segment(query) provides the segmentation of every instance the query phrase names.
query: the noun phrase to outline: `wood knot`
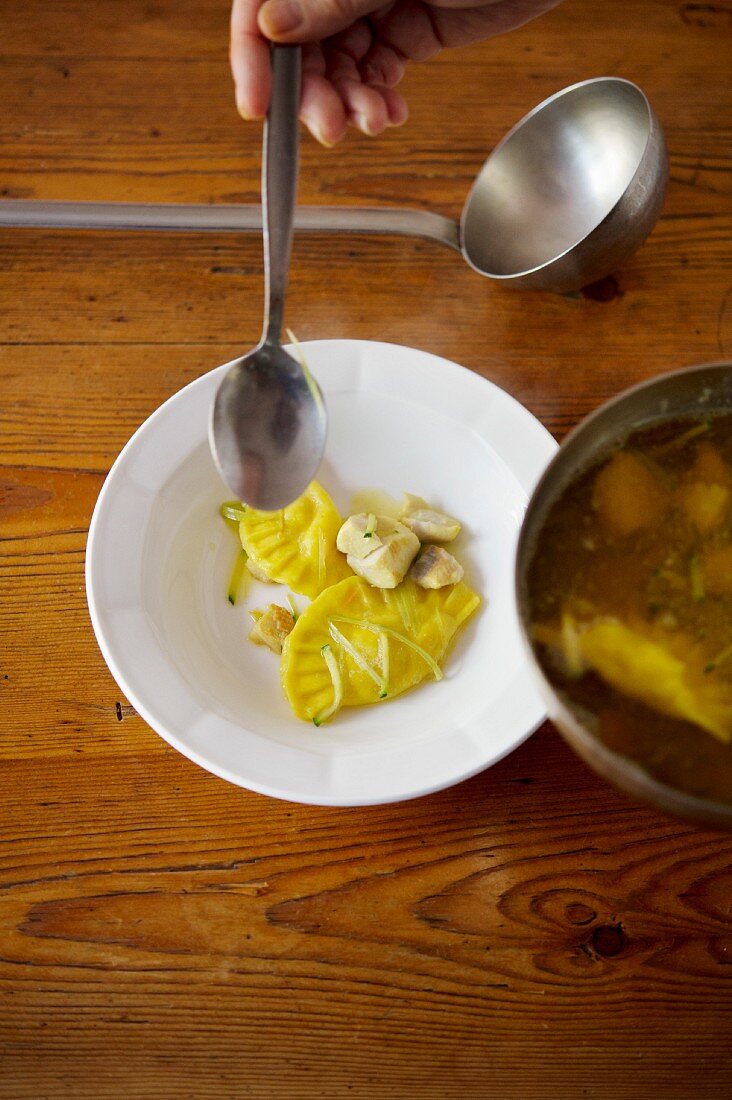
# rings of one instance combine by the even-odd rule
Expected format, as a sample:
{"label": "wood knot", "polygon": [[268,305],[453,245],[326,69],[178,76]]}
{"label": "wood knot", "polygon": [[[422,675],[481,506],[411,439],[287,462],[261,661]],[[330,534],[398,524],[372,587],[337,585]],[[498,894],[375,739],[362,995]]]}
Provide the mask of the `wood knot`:
{"label": "wood knot", "polygon": [[54,495],[51,491],[43,487],[2,479],[0,483],[0,510],[7,511],[19,511],[42,506],[52,500]]}
{"label": "wood knot", "polygon": [[615,276],[610,275],[589,284],[582,288],[581,293],[584,298],[594,301],[606,303],[623,296]]}
{"label": "wood knot", "polygon": [[585,925],[595,920],[597,915],[595,911],[588,906],[582,903],[569,903],[565,909],[565,915],[568,922],[574,925]]}
{"label": "wood knot", "polygon": [[621,953],[626,945],[627,941],[622,925],[618,923],[617,925],[605,925],[594,928],[590,941],[593,950],[598,956],[609,958],[615,957]]}

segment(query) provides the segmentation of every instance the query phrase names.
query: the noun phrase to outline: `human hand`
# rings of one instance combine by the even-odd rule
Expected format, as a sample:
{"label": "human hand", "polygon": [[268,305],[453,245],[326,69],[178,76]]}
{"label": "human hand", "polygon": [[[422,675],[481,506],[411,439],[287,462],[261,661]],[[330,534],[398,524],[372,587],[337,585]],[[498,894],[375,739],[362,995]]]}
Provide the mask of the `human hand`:
{"label": "human hand", "polygon": [[270,42],[303,43],[303,72],[300,117],[316,139],[328,148],[343,139],[349,124],[372,136],[407,121],[407,103],[396,89],[410,61],[425,61],[446,47],[467,45],[514,29],[558,4],[559,0],[393,0],[385,5],[376,0],[233,0],[231,19],[231,66],[235,82],[238,111],[248,120],[265,117],[271,93]]}

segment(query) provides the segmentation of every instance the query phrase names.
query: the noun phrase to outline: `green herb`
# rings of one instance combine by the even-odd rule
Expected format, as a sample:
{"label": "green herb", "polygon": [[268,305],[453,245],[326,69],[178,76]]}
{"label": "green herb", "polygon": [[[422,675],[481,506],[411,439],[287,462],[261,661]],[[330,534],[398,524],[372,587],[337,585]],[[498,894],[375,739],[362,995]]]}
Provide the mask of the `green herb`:
{"label": "green herb", "polygon": [[371,513],[367,517],[366,527],[363,538],[372,538],[377,526],[377,517]]}

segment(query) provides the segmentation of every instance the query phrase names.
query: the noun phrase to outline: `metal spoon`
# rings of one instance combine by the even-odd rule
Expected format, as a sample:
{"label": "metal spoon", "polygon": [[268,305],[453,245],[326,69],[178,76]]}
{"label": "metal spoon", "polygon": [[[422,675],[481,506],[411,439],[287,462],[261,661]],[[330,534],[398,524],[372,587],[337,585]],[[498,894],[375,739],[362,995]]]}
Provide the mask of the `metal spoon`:
{"label": "metal spoon", "polygon": [[325,405],[316,382],[280,344],[292,237],[298,169],[298,113],[300,90],[301,48],[275,45],[272,49],[273,88],[270,107],[264,129],[262,177],[262,200],[265,265],[265,307],[262,337],[257,347],[234,363],[217,391],[208,428],[212,453],[224,481],[237,498],[254,507],[271,511],[285,506],[301,495],[315,474],[324,450],[326,431]]}

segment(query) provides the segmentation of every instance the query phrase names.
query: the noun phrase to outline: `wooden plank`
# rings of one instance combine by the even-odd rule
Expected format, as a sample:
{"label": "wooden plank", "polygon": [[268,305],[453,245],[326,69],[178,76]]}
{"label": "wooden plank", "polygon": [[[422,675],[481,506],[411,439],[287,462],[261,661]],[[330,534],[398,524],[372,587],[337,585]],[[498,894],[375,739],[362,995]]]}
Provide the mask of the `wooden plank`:
{"label": "wooden plank", "polygon": [[[405,807],[377,807],[351,813],[345,836],[333,831],[333,812],[287,806],[228,788],[177,758],[94,758],[94,773],[71,762],[33,762],[44,795],[38,804],[13,800],[25,829],[0,863],[6,933],[0,975],[17,1006],[4,1049],[27,1078],[47,1083],[65,1068],[80,1096],[88,1074],[103,1096],[123,1086],[142,1096],[193,1075],[195,1095],[214,1095],[202,1072],[224,1056],[230,1064],[222,1085],[234,1090],[234,1070],[251,1084],[250,1095],[336,1093],[350,1084],[357,1095],[406,1095],[417,1082],[426,1095],[542,1096],[565,1081],[599,1079],[597,1094],[635,1096],[651,1084],[674,1096],[671,1066],[699,1075],[699,1096],[724,1088],[722,1016],[728,993],[718,964],[727,922],[725,895],[731,841],[633,808],[588,775],[548,730],[489,773],[422,803],[416,820]],[[100,1031],[115,1050],[115,1079],[104,1086]],[[40,1070],[32,1071],[18,1034],[33,1035]],[[67,814],[70,796],[80,815],[72,827]],[[54,858],[47,862],[48,834],[54,836]],[[624,1083],[629,1060],[634,1068],[632,1082]],[[140,809],[130,818],[131,797]]]}
{"label": "wooden plank", "polygon": [[[550,725],[488,772],[450,790],[407,804],[343,811],[279,803],[228,785],[186,761],[149,729],[119,692],[95,644],[84,599],[84,552],[90,513],[106,472],[134,429],[171,393],[257,341],[261,322],[261,249],[256,237],[96,234],[0,231],[0,1097],[14,1100],[206,1097],[538,1100],[558,1094],[570,1100],[718,1100],[729,1091],[730,837],[674,821],[618,795],[575,758]],[[457,255],[425,242],[381,238],[297,236],[287,317],[301,338],[372,338],[417,346],[460,362],[512,392],[558,436],[619,389],[669,368],[731,355],[732,343],[729,44],[732,16],[730,2],[669,4],[667,0],[567,0],[546,17],[510,36],[416,67],[407,78],[411,123],[375,142],[355,135],[331,153],[304,139],[300,199],[312,203],[413,204],[456,217],[484,155],[525,111],[562,85],[607,72],[640,81],[661,115],[670,142],[672,178],[663,218],[646,246],[614,276],[574,297],[512,291],[479,278]],[[22,6],[0,1],[0,197],[232,202],[258,199],[261,128],[236,118],[227,63],[228,0],[38,0]]]}

